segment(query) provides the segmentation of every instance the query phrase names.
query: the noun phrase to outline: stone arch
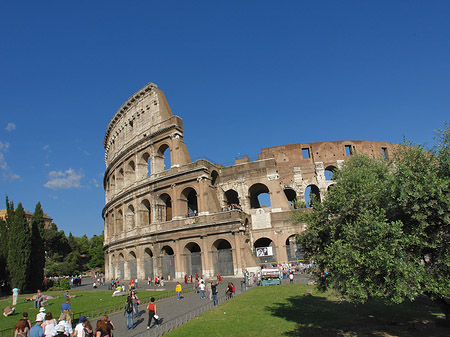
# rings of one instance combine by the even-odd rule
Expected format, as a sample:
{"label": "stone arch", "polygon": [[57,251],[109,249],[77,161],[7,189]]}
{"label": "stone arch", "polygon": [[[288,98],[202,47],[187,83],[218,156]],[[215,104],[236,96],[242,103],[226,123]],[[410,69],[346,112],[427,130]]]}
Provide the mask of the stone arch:
{"label": "stone arch", "polygon": [[[249,188],[250,207],[254,209],[255,208],[262,208],[263,206],[270,207],[271,207],[270,194],[270,192],[267,186],[261,183],[257,183],[253,185]],[[268,203],[268,205],[263,204],[261,206],[261,202]]]}
{"label": "stone arch", "polygon": [[153,280],[154,276],[154,272],[153,271],[154,267],[153,258],[153,253],[151,249],[149,248],[145,248],[144,251],[144,275],[145,279],[148,279]]}
{"label": "stone arch", "polygon": [[137,277],[137,259],[136,255],[134,251],[130,251],[128,255],[128,259],[129,277],[131,279],[136,279]]}
{"label": "stone arch", "polygon": [[312,200],[312,196],[314,196],[316,200],[316,202],[320,202],[321,201],[320,192],[319,188],[315,185],[311,184],[305,189],[305,204],[307,208],[313,207],[312,206],[313,202]]}
{"label": "stone arch", "polygon": [[134,182],[136,178],[136,166],[133,160],[130,160],[127,165],[126,176],[126,185],[130,185],[130,184],[134,183]]}
{"label": "stone arch", "polygon": [[166,245],[161,248],[160,256],[161,260],[162,271],[162,275],[164,278],[166,280],[175,278],[175,256],[173,248],[169,245]]}
{"label": "stone arch", "polygon": [[148,152],[144,152],[141,156],[140,164],[141,168],[141,177],[149,177],[151,174],[151,157],[149,153]]}
{"label": "stone arch", "polygon": [[198,208],[197,193],[195,189],[191,187],[187,187],[181,192],[180,201],[185,204],[182,206],[182,210],[184,210],[186,215],[189,217],[198,215]]}
{"label": "stone arch", "polygon": [[291,188],[285,188],[284,191],[284,193],[290,205],[290,207],[295,209],[299,208],[299,205],[297,199],[297,195],[295,191]]}
{"label": "stone arch", "polygon": [[111,193],[115,194],[116,184],[115,180],[116,180],[114,173],[110,178],[110,189]]}
{"label": "stone arch", "polygon": [[117,190],[120,191],[124,186],[124,171],[122,167],[120,168],[119,168],[117,177],[116,182],[117,180]]}
{"label": "stone arch", "polygon": [[254,250],[256,258],[257,258],[260,264],[272,263],[276,263],[277,261],[276,249],[275,244],[271,239],[266,237],[262,237],[255,241],[253,245]]}
{"label": "stone arch", "polygon": [[171,197],[168,193],[164,193],[159,196],[159,202],[157,206],[158,215],[158,219],[163,222],[172,220],[172,201]]}
{"label": "stone arch", "polygon": [[117,212],[116,222],[117,234],[122,234],[124,232],[123,223],[123,213],[121,209],[118,209]]}
{"label": "stone arch", "polygon": [[169,144],[165,143],[164,143],[159,146],[159,147],[154,158],[155,173],[158,173],[171,168],[171,149]]}
{"label": "stone arch", "polygon": [[297,243],[297,239],[296,234],[293,234],[288,237],[285,242],[286,247],[286,251],[288,259],[288,262],[297,262],[302,261],[305,259],[304,250],[302,246],[301,245]]}
{"label": "stone arch", "polygon": [[241,209],[240,206],[239,197],[238,192],[232,189],[225,191],[225,199],[228,209],[235,209],[233,208]]}
{"label": "stone arch", "polygon": [[133,205],[128,205],[127,210],[126,218],[127,226],[127,230],[130,230],[135,228],[135,210]]}
{"label": "stone arch", "polygon": [[230,276],[234,275],[233,255],[233,251],[232,246],[228,240],[224,239],[219,239],[214,242],[212,246],[212,250],[214,269],[215,274],[219,273],[223,276]]}
{"label": "stone arch", "polygon": [[333,187],[337,184],[330,184],[327,188],[327,192],[328,192],[333,188],[335,188]]}
{"label": "stone arch", "polygon": [[147,199],[143,199],[140,204],[140,208],[139,212],[140,214],[140,225],[145,226],[150,225],[151,223],[151,205],[149,200]]}
{"label": "stone arch", "polygon": [[333,180],[334,173],[336,169],[336,167],[331,165],[329,166],[327,166],[324,171],[325,179],[328,181]]}
{"label": "stone arch", "polygon": [[202,255],[200,246],[195,242],[190,242],[185,245],[184,249],[185,261],[185,273],[188,275],[195,275],[196,272],[198,276],[202,276]]}
{"label": "stone arch", "polygon": [[211,173],[211,184],[213,187],[217,183],[219,175],[217,171],[215,170],[214,169]]}
{"label": "stone arch", "polygon": [[125,277],[125,259],[123,254],[121,252],[119,255],[119,275],[118,275],[120,280],[123,281]]}

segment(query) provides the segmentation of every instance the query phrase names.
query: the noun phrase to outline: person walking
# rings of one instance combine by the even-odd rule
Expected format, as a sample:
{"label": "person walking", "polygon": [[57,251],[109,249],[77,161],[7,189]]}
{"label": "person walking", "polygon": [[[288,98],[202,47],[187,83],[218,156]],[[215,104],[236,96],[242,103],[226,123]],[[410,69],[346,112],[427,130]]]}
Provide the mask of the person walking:
{"label": "person walking", "polygon": [[44,336],[43,331],[43,329],[41,325],[43,324],[43,319],[42,317],[38,317],[36,321],[36,322],[35,326],[32,327],[29,332],[29,337],[42,337]]}
{"label": "person walking", "polygon": [[88,319],[84,316],[82,314],[79,318],[79,322],[75,327],[73,336],[80,337],[85,337],[84,326],[84,322]]}
{"label": "person walking", "polygon": [[127,330],[132,329],[134,328],[133,319],[133,302],[132,297],[131,295],[127,297],[127,301],[125,309],[124,314],[126,317],[126,324]]}
{"label": "person walking", "polygon": [[115,328],[113,324],[109,319],[108,321],[108,315],[103,315],[101,319],[97,321],[97,327],[95,337],[100,337],[107,336],[111,337],[112,333],[111,333]]}
{"label": "person walking", "polygon": [[203,280],[199,282],[200,298],[201,299],[202,299],[206,298],[205,293],[205,284]]}
{"label": "person walking", "polygon": [[20,289],[16,287],[12,289],[12,295],[13,297],[12,302],[12,306],[15,306],[17,303],[18,297],[20,290]]}
{"label": "person walking", "polygon": [[156,298],[152,297],[150,303],[149,303],[147,308],[148,310],[148,322],[147,329],[150,329],[152,320],[153,318],[155,321],[155,325],[160,326],[157,314],[156,307],[155,299]]}
{"label": "person walking", "polygon": [[131,295],[133,306],[133,314],[136,315],[138,314],[138,309],[139,299],[135,291],[132,291]]}
{"label": "person walking", "polygon": [[210,301],[212,298],[211,288],[211,284],[210,282],[206,282],[206,283],[205,287],[206,295],[209,299]]}
{"label": "person walking", "polygon": [[56,321],[53,317],[51,312],[49,312],[45,314],[45,320],[42,326],[44,331],[44,336],[47,337],[51,337],[55,334],[57,322]]}
{"label": "person walking", "polygon": [[178,281],[176,287],[175,291],[177,292],[178,300],[182,299],[181,298],[181,294],[182,288],[180,283]]}
{"label": "person walking", "polygon": [[14,337],[28,337],[29,328],[28,325],[25,320],[21,319],[16,323],[16,324],[14,328]]}
{"label": "person walking", "polygon": [[294,279],[294,275],[292,271],[291,271],[289,275],[290,284],[293,284]]}

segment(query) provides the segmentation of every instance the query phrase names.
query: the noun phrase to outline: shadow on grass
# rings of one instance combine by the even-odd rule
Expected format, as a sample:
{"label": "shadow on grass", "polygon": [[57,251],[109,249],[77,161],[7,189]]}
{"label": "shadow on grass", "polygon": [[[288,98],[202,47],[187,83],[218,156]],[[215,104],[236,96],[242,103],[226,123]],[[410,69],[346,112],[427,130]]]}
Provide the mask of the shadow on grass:
{"label": "shadow on grass", "polygon": [[420,337],[425,336],[433,337],[450,336],[450,328],[448,322],[443,319],[437,318],[433,313],[439,312],[428,299],[420,298],[414,302],[409,302],[396,305],[386,305],[381,301],[375,300],[362,305],[355,305],[344,302],[331,301],[324,297],[308,296],[293,296],[287,299],[288,303],[276,303],[266,308],[272,315],[297,323],[296,330],[284,334],[284,336],[378,336]]}

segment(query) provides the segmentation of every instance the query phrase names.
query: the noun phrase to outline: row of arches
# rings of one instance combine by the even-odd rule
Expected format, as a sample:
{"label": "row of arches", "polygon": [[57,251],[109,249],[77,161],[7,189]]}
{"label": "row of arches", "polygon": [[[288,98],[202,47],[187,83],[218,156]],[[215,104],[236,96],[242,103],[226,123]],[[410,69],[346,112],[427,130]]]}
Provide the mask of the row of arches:
{"label": "row of arches", "polygon": [[[210,269],[205,264],[205,254],[197,242],[189,242],[183,247],[179,261],[181,261],[182,266],[176,266],[176,261],[174,248],[169,244],[165,245],[157,252],[148,247],[144,249],[143,255],[139,264],[138,259],[135,251],[131,251],[126,255],[120,253],[116,255],[112,254],[110,259],[111,277],[118,278],[122,280],[134,278],[138,278],[138,274],[142,275],[145,279],[161,276],[165,279],[174,279],[179,275],[206,275],[205,270]],[[231,276],[235,275],[234,254],[232,246],[228,240],[224,239],[218,239],[213,244],[209,252],[205,252],[212,258],[213,275],[219,273],[224,276]],[[274,243],[270,238],[265,237],[256,240],[253,246],[253,252],[259,264],[277,263],[277,249]],[[296,245],[295,234],[286,239],[285,245],[288,258],[288,262],[303,260],[304,256],[303,251],[297,243]],[[141,268],[142,273],[139,273],[138,268]]]}
{"label": "row of arches", "polygon": [[152,151],[148,149],[140,153],[133,158],[129,159],[119,166],[112,172],[110,173],[106,183],[106,192],[108,196],[114,195],[123,189],[131,185],[135,182],[150,176],[153,173],[159,173],[169,169],[172,167],[171,160],[171,150],[169,144],[163,143],[155,152],[152,156]]}

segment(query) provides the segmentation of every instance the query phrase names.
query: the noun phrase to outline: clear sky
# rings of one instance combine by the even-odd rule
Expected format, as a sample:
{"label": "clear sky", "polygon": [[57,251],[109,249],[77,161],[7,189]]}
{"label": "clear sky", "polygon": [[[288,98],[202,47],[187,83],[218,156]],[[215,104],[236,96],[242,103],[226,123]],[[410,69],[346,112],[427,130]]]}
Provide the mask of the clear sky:
{"label": "clear sky", "polygon": [[78,236],[100,234],[103,228],[101,213],[104,204],[103,175],[105,170],[103,140],[108,123],[122,103],[147,83],[154,82],[164,91],[173,113],[183,118],[185,138],[192,159],[206,156],[219,163],[230,164],[238,154],[248,154],[254,159],[262,148],[284,144],[339,140],[373,140],[401,142],[404,136],[413,143],[433,142],[434,130],[443,128],[443,122],[450,120],[450,0],[422,1],[334,1],[169,1],[2,1],[0,5],[0,112],[0,208],[4,208],[6,194],[16,205],[21,201],[27,210],[33,211],[38,200],[59,228]]}

